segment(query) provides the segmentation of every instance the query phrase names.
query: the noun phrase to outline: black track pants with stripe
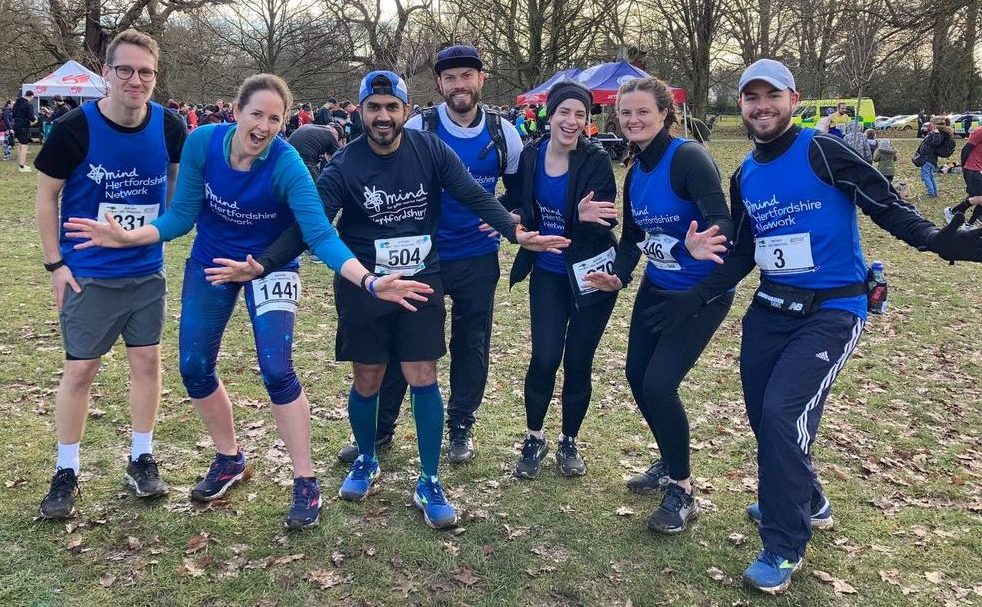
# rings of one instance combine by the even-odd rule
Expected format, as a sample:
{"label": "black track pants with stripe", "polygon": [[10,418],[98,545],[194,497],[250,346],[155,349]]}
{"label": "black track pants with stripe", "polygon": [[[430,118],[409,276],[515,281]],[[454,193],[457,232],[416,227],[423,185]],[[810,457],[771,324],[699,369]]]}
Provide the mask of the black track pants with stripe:
{"label": "black track pants with stripe", "polygon": [[830,387],[857,344],[865,322],[851,313],[839,310],[822,310],[803,318],[788,317],[751,305],[743,320],[741,355],[741,376],[748,417],[758,443],[759,499],[762,521],[759,531],[764,548],[790,560],[801,558],[811,536],[810,521],[812,500],[822,490],[812,465],[810,454]]}

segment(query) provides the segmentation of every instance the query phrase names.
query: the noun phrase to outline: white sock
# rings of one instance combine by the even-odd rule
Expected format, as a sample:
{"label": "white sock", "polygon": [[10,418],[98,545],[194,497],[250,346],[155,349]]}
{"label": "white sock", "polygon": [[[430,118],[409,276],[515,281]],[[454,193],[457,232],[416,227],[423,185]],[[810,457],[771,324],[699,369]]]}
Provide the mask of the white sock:
{"label": "white sock", "polygon": [[64,444],[58,443],[57,448],[57,454],[56,469],[71,468],[77,476],[80,471],[80,442],[72,444]]}
{"label": "white sock", "polygon": [[152,445],[153,431],[143,433],[134,431],[132,432],[131,455],[131,460],[136,461],[142,453],[152,454]]}

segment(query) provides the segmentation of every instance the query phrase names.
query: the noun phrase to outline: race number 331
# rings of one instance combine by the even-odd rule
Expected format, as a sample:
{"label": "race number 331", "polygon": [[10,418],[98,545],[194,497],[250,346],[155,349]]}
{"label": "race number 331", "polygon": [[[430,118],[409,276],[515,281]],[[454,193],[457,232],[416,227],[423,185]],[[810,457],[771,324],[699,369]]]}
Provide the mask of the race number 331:
{"label": "race number 331", "polygon": [[159,204],[141,205],[118,204],[114,203],[104,202],[99,205],[98,214],[98,221],[102,223],[106,223],[106,213],[108,213],[126,230],[132,230],[149,224],[158,218]]}
{"label": "race number 331", "polygon": [[756,238],[755,261],[763,272],[771,274],[792,274],[812,271],[814,267],[810,237],[810,233],[802,233]]}
{"label": "race number 331", "polygon": [[301,285],[298,273],[285,271],[271,273],[264,278],[255,279],[251,282],[256,316],[272,311],[284,311],[295,313],[297,308],[301,290]]}

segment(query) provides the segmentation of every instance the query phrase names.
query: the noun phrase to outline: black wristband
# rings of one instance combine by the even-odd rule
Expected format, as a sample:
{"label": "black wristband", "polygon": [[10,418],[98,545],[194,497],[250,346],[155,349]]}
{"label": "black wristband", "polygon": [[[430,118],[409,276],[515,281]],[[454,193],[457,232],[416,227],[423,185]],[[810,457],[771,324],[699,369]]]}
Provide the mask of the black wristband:
{"label": "black wristband", "polygon": [[53,272],[62,267],[66,265],[65,259],[59,259],[58,261],[51,263],[45,263],[43,264],[46,271]]}
{"label": "black wristband", "polygon": [[374,274],[370,272],[368,272],[361,278],[360,283],[360,287],[362,290],[366,290],[366,282],[369,278],[374,276]]}

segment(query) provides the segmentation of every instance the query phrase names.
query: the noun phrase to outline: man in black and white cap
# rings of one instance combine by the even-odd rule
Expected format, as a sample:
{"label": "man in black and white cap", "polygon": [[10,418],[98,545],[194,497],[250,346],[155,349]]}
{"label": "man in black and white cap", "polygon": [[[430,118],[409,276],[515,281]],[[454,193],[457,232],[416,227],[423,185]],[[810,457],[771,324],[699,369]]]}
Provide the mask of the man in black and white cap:
{"label": "man in black and white cap", "polygon": [[[466,208],[447,191],[441,195],[441,208],[436,240],[440,253],[440,273],[445,292],[452,301],[450,339],[450,394],[447,407],[448,458],[451,463],[465,463],[474,457],[472,428],[483,397],[488,376],[490,342],[494,296],[500,273],[498,257],[499,239],[478,229],[482,222],[476,214]],[[426,108],[408,120],[406,128],[433,132],[453,149],[473,177],[484,189],[493,194],[501,177],[507,189],[513,183],[522,147],[521,137],[510,122],[480,104],[482,90],[486,77],[478,50],[470,45],[457,45],[438,51],[435,65],[436,85],[444,100],[439,106]],[[401,405],[408,388],[399,365],[389,365],[380,393],[377,440],[380,447],[390,445]],[[353,442],[339,452],[339,459],[351,463],[358,455],[357,444]]]}

